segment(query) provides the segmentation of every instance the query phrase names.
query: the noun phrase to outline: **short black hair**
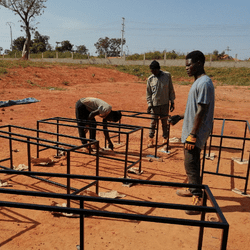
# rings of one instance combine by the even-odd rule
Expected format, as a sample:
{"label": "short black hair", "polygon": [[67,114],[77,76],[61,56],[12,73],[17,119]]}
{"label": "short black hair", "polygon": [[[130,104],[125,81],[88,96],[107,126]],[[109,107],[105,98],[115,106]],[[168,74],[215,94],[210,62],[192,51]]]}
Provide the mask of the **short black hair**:
{"label": "short black hair", "polygon": [[110,118],[113,120],[111,121],[118,122],[121,118],[122,116],[121,111],[111,111],[107,117],[105,118]]}
{"label": "short black hair", "polygon": [[152,61],[150,65],[150,69],[160,69],[160,65],[159,62],[158,63],[155,59],[154,61]]}
{"label": "short black hair", "polygon": [[205,58],[204,54],[200,51],[198,50],[194,50],[196,51],[193,51],[187,54],[186,59],[192,59],[192,62],[195,63],[198,61],[200,61],[204,66],[205,62]]}

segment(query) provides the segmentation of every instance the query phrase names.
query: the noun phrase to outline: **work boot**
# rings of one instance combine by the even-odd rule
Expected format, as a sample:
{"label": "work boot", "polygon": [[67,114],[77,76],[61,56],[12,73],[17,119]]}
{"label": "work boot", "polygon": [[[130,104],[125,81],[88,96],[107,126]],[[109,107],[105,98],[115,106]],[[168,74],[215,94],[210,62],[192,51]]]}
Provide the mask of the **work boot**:
{"label": "work boot", "polygon": [[[196,206],[200,206],[204,205],[202,203],[202,198],[198,196],[193,196],[193,200],[192,205]],[[189,215],[197,215],[201,213],[201,211],[189,210],[185,210],[185,213]]]}
{"label": "work boot", "polygon": [[92,144],[91,147],[92,152],[93,151],[97,151],[97,145],[96,144]]}
{"label": "work boot", "polygon": [[154,139],[153,138],[149,138],[148,141],[148,148],[150,148],[154,147]]}
{"label": "work boot", "polygon": [[178,196],[187,197],[192,197],[193,196],[188,187],[187,189],[181,190],[177,190],[176,193]]}

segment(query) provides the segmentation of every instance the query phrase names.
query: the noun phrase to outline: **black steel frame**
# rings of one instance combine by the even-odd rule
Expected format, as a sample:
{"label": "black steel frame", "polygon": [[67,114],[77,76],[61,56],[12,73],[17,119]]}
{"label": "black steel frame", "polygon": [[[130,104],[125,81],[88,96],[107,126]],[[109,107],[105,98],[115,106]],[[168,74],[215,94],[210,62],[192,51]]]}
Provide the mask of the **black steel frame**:
{"label": "black steel frame", "polygon": [[[139,126],[130,125],[117,123],[106,123],[108,129],[98,128],[99,126],[103,127],[104,123],[100,122],[95,122],[96,128],[90,126],[94,123],[89,121],[85,121],[89,126],[78,126],[77,123],[79,120],[70,118],[60,117],[56,117],[52,118],[49,118],[37,121],[37,128],[38,130],[41,124],[47,124],[56,126],[57,133],[59,133],[60,127],[67,127],[89,129],[94,129],[98,131],[106,131],[116,134],[109,138],[119,137],[122,133],[126,138],[124,159],[116,158],[111,155],[107,155],[99,154],[99,157],[105,158],[117,161],[124,162],[124,178],[127,178],[127,172],[129,169],[139,163],[138,171],[139,175],[142,171],[142,165],[141,167],[142,160],[142,156],[143,134],[143,128]],[[129,139],[131,134],[139,131],[141,133],[140,135],[141,137],[139,149],[140,150],[138,158],[139,159],[131,160],[128,159],[129,153]],[[89,152],[94,155],[95,155],[95,152]],[[116,152],[116,154],[121,154],[123,153]],[[73,123],[77,125],[69,125]]]}
{"label": "black steel frame", "polygon": [[[57,152],[62,151],[66,154],[67,167],[67,174],[70,175],[71,169],[71,153],[73,152],[83,154],[89,154],[79,150],[86,147],[90,147],[94,143],[97,147],[97,151],[95,155],[96,159],[96,168],[95,173],[97,177],[99,174],[99,142],[96,140],[85,139],[86,143],[79,146],[74,145],[65,143],[59,142],[59,138],[62,137],[80,140],[79,137],[70,136],[56,133],[28,128],[12,125],[6,125],[4,126],[0,126],[0,138],[4,138],[9,140],[9,157],[4,159],[0,159],[0,162],[4,162],[9,161],[10,166],[9,168],[1,166],[2,168],[9,169],[13,169],[13,158],[12,141],[17,141],[22,142],[27,144],[27,153],[28,171],[31,171],[31,145],[34,145],[43,147],[42,151],[49,149],[55,149]],[[38,179],[66,189],[69,195],[73,189],[73,194],[77,194],[82,191],[92,186],[95,186],[96,192],[98,195],[99,185],[98,181],[95,181],[79,189],[72,187],[70,182],[70,178],[67,178],[67,185],[62,184],[35,176],[30,176],[33,178]],[[40,133],[52,135],[56,135],[57,141],[43,139],[38,136]],[[24,131],[37,133],[37,137],[12,132],[14,129],[19,130],[15,132]],[[67,205],[69,208],[70,202],[68,199]],[[8,131],[2,130],[7,129]]]}
{"label": "black steel frame", "polygon": [[[152,114],[150,112],[150,114],[145,112],[131,111],[123,110],[119,110],[122,114],[123,117],[137,118],[142,119],[152,120],[152,119],[156,120],[156,129],[155,127],[156,133],[156,137],[155,135],[156,141],[155,148],[154,157],[157,158],[158,140],[159,132],[158,133],[159,127],[159,120],[165,119],[169,119],[167,118],[171,116],[170,115],[166,116],[160,117],[160,115],[154,114],[159,117],[157,118],[152,118]],[[168,153],[169,149],[169,142],[170,126],[168,122],[168,139],[166,145],[166,150]],[[151,129],[150,126],[143,126],[144,129]]]}
{"label": "black steel frame", "polygon": [[[249,153],[249,157],[247,169],[246,176],[232,175],[220,173],[219,170],[221,155],[223,149],[229,149],[236,150],[242,153],[240,158],[242,162],[245,151],[245,147],[246,141],[250,141],[250,138],[247,137],[247,131],[249,134],[250,130],[250,126],[247,120],[228,119],[218,118],[214,118],[214,122],[217,121],[222,121],[221,135],[217,135],[213,134],[213,129],[210,135],[208,149],[208,156],[210,156],[212,147],[213,148],[218,148],[219,150],[218,156],[217,167],[216,172],[206,171],[205,170],[205,160],[207,144],[206,146],[205,144],[203,157],[202,170],[201,179],[203,180],[204,173],[205,174],[210,174],[222,176],[227,177],[231,177],[245,180],[245,185],[244,190],[241,194],[247,194],[247,189],[249,176],[250,168],[250,151]],[[245,123],[245,128],[243,132],[243,136],[241,137],[237,137],[224,135],[224,130],[226,121],[227,122],[238,122]],[[239,140],[243,141],[242,145],[243,146],[239,148],[222,146],[223,143],[223,139],[228,139]],[[213,145],[212,143],[212,139],[215,138],[220,138],[220,141],[219,145]]]}
{"label": "black steel frame", "polygon": [[[12,207],[24,209],[47,211],[53,211],[67,213],[80,214],[80,220],[79,230],[80,238],[80,249],[84,250],[84,217],[88,216],[92,216],[114,218],[161,223],[200,227],[197,250],[203,249],[202,248],[204,232],[204,228],[211,228],[222,229],[222,237],[220,249],[222,250],[226,250],[229,230],[229,225],[226,220],[216,201],[207,185],[198,186],[204,190],[203,206],[183,205],[179,204],[129,200],[116,199],[75,195],[71,194],[60,194],[29,191],[25,191],[1,188],[0,193],[20,195],[41,197],[48,198],[54,198],[70,200],[79,200],[80,204],[80,208],[72,208],[25,203],[21,203],[5,201],[0,201],[0,206],[5,207]],[[162,216],[155,216],[134,214],[113,212],[96,210],[84,209],[84,201],[129,205],[139,206],[153,208],[160,208],[180,210],[192,210],[201,211],[201,215],[200,220],[185,219],[164,217]],[[94,180],[97,182],[101,181],[124,182],[124,178],[117,178],[94,176],[90,176],[48,173],[38,172],[22,172],[14,170],[0,170],[0,173],[25,175],[30,176],[50,176],[62,178],[72,178]],[[132,182],[135,184],[140,184],[175,187],[196,187],[199,185],[155,181],[127,179],[128,182]],[[218,222],[205,221],[205,213],[216,213],[220,221]],[[209,199],[212,205],[213,206],[207,206],[207,200]]]}

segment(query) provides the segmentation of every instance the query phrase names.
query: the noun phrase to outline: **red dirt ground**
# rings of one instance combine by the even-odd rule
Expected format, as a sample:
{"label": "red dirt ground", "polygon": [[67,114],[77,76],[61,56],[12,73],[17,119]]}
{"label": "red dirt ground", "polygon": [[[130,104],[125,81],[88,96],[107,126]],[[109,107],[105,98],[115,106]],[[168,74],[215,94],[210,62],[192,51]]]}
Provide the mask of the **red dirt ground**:
{"label": "red dirt ground", "polygon": [[[31,97],[38,99],[37,103],[0,108],[0,126],[9,124],[36,129],[36,121],[47,118],[56,117],[76,118],[74,107],[77,100],[82,97],[96,97],[102,99],[111,104],[114,110],[127,110],[144,112],[147,108],[145,97],[146,87],[145,82],[141,82],[135,77],[117,71],[93,67],[82,68],[62,66],[40,68],[22,68],[8,69],[8,74],[0,77],[0,101],[15,100]],[[115,249],[135,249],[139,250],[152,249],[197,249],[198,236],[199,228],[186,226],[93,217],[85,219],[85,249]],[[75,249],[79,242],[79,219],[54,216],[50,212],[1,207],[0,212],[1,229],[0,244],[0,250],[21,249],[19,250],[36,249],[44,250],[58,249],[62,250]],[[232,192],[233,187],[243,191],[245,182],[239,179],[205,174],[203,182],[209,186],[229,224],[228,250],[249,250],[250,215],[250,198]],[[128,174],[130,177],[148,180],[176,182],[185,183],[186,179],[183,163],[183,153],[181,144],[170,144],[171,149],[169,154],[159,152],[158,155],[162,161],[149,161],[144,158],[142,165],[143,174],[139,175]],[[216,96],[215,117],[249,120],[250,98],[250,87],[215,86]],[[183,204],[191,204],[191,198],[182,198],[175,196],[176,188],[157,187],[138,185],[130,187],[125,187],[120,184],[100,182],[100,193],[114,190],[126,195],[125,199]],[[86,202],[85,208],[111,211],[135,213],[196,220],[200,219],[200,215],[190,216],[179,210],[168,210],[149,208],[139,208],[117,205],[95,204]],[[1,174],[0,179],[12,185],[12,189],[66,193],[64,189],[30,178],[13,175]],[[240,157],[240,154],[232,150],[227,150],[221,154],[221,170],[228,174],[232,173],[245,176],[247,165],[240,165],[231,161],[231,157]],[[205,229],[203,249],[220,249],[221,235],[221,229]],[[100,176],[122,177],[123,173],[122,165],[106,160],[100,160]],[[176,94],[176,108],[173,114],[179,114],[184,112],[188,93],[190,86],[174,85]],[[71,173],[94,175],[94,162],[75,157]],[[29,202],[35,204],[51,204],[53,199],[30,198],[1,194],[2,199],[19,202]],[[225,127],[225,133],[235,136],[244,136],[244,127],[234,122],[228,122]],[[16,143],[14,149],[20,150],[14,153],[15,165],[25,164],[26,145]],[[34,167],[34,171],[59,171],[64,166],[63,171],[65,171],[65,160],[50,167]],[[171,129],[170,138],[181,136],[182,121]],[[206,167],[210,170],[216,169],[217,163],[218,151],[214,150],[216,157],[214,161],[206,160]],[[146,144],[148,133],[145,129],[144,136],[143,155],[154,154],[154,149],[147,149]],[[0,143],[0,160],[6,155],[5,143]],[[132,150],[138,151],[137,145],[138,137],[130,141]],[[249,148],[249,143],[246,143],[246,152],[243,158],[248,160]],[[222,123],[215,124],[215,130],[219,135]],[[234,141],[225,143],[236,147],[242,144]],[[213,214],[206,214],[206,220],[214,220]],[[133,122],[123,117],[122,123],[128,124]],[[102,143],[103,137],[100,131],[96,136]],[[139,123],[145,126],[149,125],[149,121],[143,120]],[[72,207],[78,207],[77,203],[73,203]],[[7,162],[0,165],[7,166]]]}

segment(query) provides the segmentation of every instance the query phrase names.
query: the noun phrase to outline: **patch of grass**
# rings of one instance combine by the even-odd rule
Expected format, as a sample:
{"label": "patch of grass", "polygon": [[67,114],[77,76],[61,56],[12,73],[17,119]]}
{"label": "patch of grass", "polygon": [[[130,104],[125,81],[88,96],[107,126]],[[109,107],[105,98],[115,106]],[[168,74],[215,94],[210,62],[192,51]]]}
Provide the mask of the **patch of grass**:
{"label": "patch of grass", "polygon": [[40,87],[41,86],[35,83],[30,80],[26,80],[28,81],[26,82],[32,86]]}
{"label": "patch of grass", "polygon": [[0,67],[0,75],[7,74],[9,72],[5,69],[7,68],[4,68]]}
{"label": "patch of grass", "polygon": [[[7,69],[10,68],[21,67],[25,68],[28,67],[51,68],[55,66],[67,66],[74,69],[74,70],[91,67],[96,67],[117,70],[121,72],[136,76],[145,83],[147,79],[151,74],[149,67],[145,65],[114,65],[94,64],[96,65],[88,64],[83,64],[61,63],[35,62],[31,61],[17,60],[0,60],[0,75],[8,73]],[[210,76],[215,83],[222,86],[232,85],[237,86],[250,86],[250,68],[244,68],[246,67],[238,68],[233,67],[229,68],[224,67],[220,68],[210,67],[206,67],[205,69],[208,76]],[[161,67],[162,70],[170,72],[172,76],[174,84],[180,84],[185,85],[192,84],[192,82],[189,82],[190,78],[186,75],[185,66],[171,66],[170,67],[164,66]],[[177,80],[181,78],[181,81]]]}
{"label": "patch of grass", "polygon": [[192,82],[184,81],[178,81],[180,82],[175,82],[175,84],[182,85],[192,85]]}

